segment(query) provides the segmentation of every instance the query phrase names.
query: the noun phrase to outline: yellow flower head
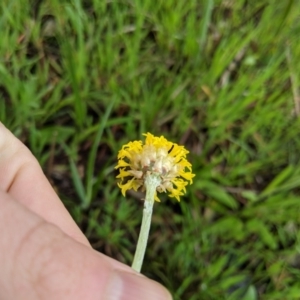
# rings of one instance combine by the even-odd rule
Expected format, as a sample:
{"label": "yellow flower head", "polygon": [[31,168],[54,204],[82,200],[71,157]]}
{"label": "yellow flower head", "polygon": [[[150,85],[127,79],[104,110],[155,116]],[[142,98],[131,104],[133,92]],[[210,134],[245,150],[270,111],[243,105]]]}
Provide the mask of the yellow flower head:
{"label": "yellow flower head", "polygon": [[[154,174],[160,178],[160,183],[155,190],[158,192],[168,192],[170,197],[175,197],[179,202],[181,197],[186,191],[186,185],[191,184],[193,176],[191,164],[186,160],[186,156],[189,152],[185,148],[169,141],[162,136],[156,137],[149,133],[145,133],[146,139],[144,144],[140,141],[136,141],[130,142],[122,147],[118,154],[118,165],[115,167],[121,173],[116,177],[122,179],[118,184],[124,197],[127,190],[132,189],[136,191],[140,188],[145,189],[144,181],[146,174]],[[158,197],[155,195],[155,200],[159,201]]]}

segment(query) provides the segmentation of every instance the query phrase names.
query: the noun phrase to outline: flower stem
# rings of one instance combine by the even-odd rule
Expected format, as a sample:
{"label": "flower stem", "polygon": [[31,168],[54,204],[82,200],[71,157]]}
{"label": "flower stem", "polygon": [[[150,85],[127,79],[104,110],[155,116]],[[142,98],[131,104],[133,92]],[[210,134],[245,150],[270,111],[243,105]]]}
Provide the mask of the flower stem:
{"label": "flower stem", "polygon": [[142,223],[140,233],[138,240],[137,246],[132,265],[132,268],[136,271],[140,273],[143,262],[146,248],[150,229],[152,213],[153,210],[154,198],[156,191],[157,186],[160,184],[161,180],[156,174],[147,173],[145,179],[146,195],[144,205]]}

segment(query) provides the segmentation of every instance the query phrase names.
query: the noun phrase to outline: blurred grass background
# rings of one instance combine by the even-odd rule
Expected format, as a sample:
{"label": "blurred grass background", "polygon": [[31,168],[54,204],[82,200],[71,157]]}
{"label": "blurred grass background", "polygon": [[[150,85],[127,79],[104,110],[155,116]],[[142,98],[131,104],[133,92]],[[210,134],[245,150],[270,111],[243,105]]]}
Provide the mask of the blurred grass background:
{"label": "blurred grass background", "polygon": [[143,269],[144,274],[162,283],[172,292],[174,299],[209,300],[300,299],[300,197],[299,124],[300,104],[299,85],[300,55],[300,6],[297,0],[276,1],[218,0],[189,1],[111,0],[50,0],[2,0],[0,6],[0,120],[26,144],[38,159],[50,181],[95,249],[127,264],[131,263],[138,235],[142,212],[141,195],[129,193],[125,199],[117,188],[114,168],[118,151],[125,142],[142,138],[142,133],[149,131],[186,146],[190,151],[189,157],[196,175],[194,183],[180,203],[165,197],[155,207],[149,244]]}

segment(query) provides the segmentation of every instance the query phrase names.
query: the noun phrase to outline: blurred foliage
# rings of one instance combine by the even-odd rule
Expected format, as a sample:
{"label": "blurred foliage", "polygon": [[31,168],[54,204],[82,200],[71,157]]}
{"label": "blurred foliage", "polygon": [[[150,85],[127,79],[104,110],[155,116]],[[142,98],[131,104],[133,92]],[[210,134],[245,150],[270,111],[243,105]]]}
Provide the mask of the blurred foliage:
{"label": "blurred foliage", "polygon": [[39,0],[29,2],[24,0],[2,0],[0,6],[0,120],[25,142],[40,162],[47,176],[70,211],[95,248],[127,264],[131,263],[138,235],[142,212],[142,194],[129,193],[126,199],[122,197],[116,183],[114,167],[118,150],[130,140],[142,138],[142,133],[148,131],[184,145],[191,151],[189,157],[196,175],[194,184],[179,204],[165,197],[155,208],[151,233],[143,273],[165,285],[174,294],[174,299],[213,300],[300,299],[300,248],[299,244],[300,208],[299,116],[300,110],[299,81],[300,58],[299,29],[299,0],[232,1],[218,0],[161,1]]}

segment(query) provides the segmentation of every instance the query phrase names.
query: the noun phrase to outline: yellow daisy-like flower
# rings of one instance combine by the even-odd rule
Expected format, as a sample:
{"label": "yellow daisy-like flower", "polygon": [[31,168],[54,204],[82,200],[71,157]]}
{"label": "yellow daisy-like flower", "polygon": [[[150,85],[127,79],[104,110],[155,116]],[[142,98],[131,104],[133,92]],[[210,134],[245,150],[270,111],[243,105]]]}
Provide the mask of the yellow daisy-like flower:
{"label": "yellow daisy-like flower", "polygon": [[[188,184],[192,184],[192,179],[196,175],[192,173],[192,165],[187,161],[186,156],[189,152],[185,148],[169,141],[162,136],[158,137],[153,136],[151,133],[145,133],[146,139],[144,144],[140,141],[136,141],[130,142],[122,147],[118,154],[118,165],[115,167],[121,173],[116,177],[122,179],[118,184],[124,196],[127,190],[132,189],[136,191],[140,188],[145,191],[145,181],[146,175],[153,175],[159,177],[159,184],[156,189],[157,192],[168,192],[170,197],[175,197],[179,202],[181,197],[186,191],[186,187]],[[159,201],[158,197],[155,194],[155,200]]]}

